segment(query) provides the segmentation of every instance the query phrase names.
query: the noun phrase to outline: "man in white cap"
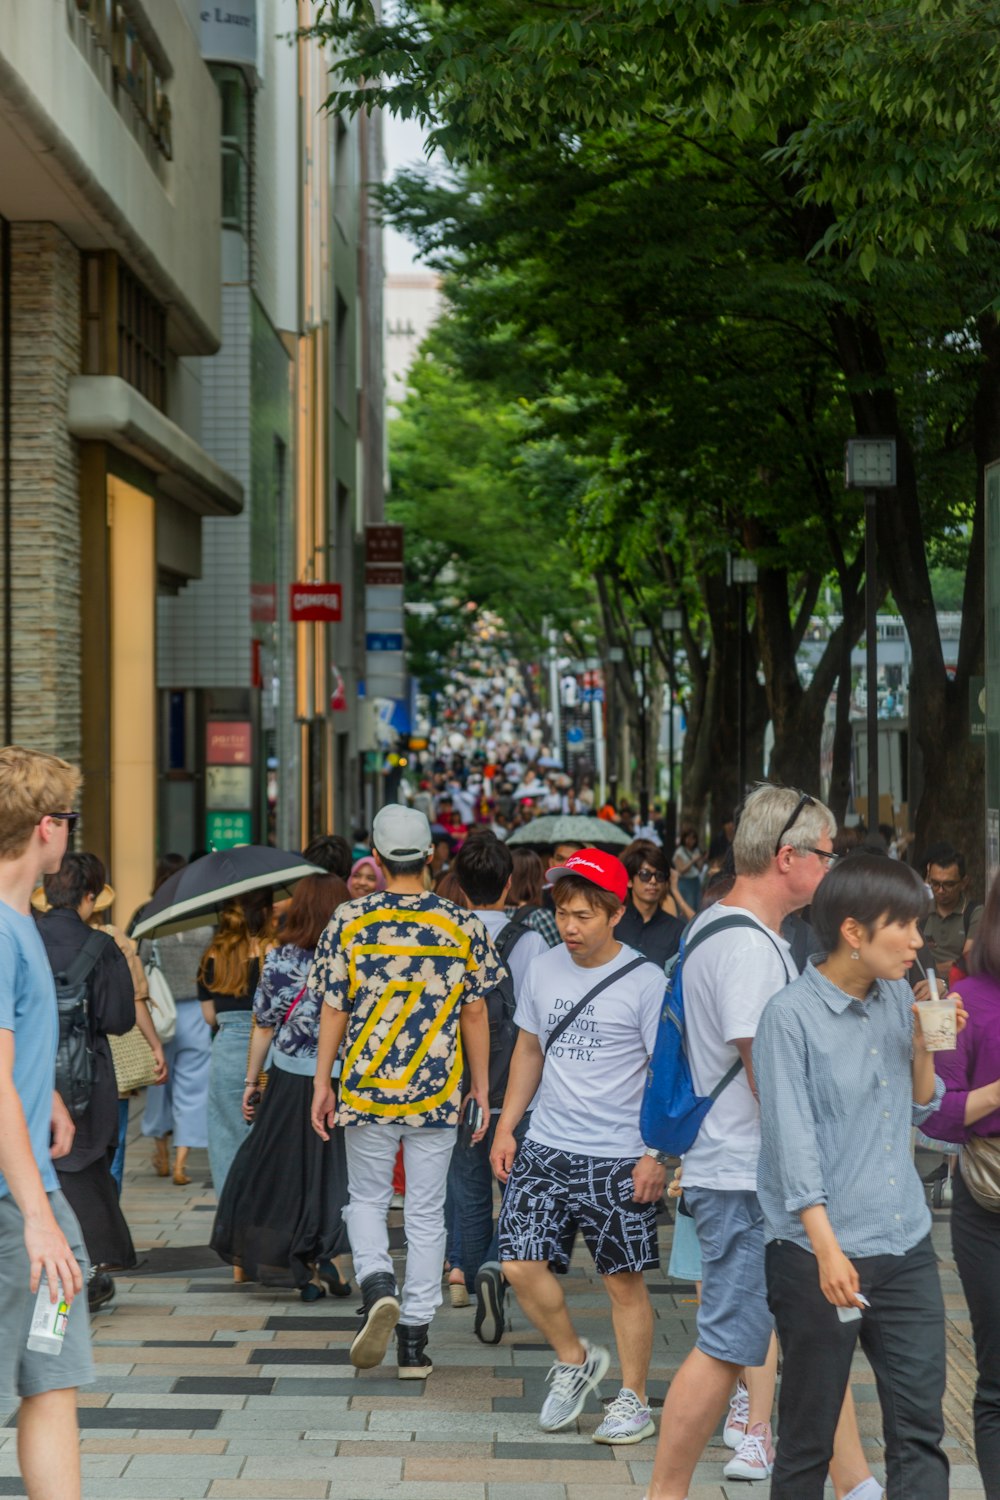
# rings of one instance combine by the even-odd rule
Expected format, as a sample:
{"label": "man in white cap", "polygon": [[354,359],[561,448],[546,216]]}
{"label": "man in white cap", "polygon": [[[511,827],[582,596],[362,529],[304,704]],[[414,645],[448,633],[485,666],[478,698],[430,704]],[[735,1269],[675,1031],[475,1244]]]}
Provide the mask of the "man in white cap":
{"label": "man in white cap", "polygon": [[[482,1118],[471,1139],[480,1141],[489,1124],[489,1028],[485,999],[504,973],[484,925],[477,917],[426,890],[422,878],[434,844],[426,815],[394,803],[377,813],[373,828],[374,856],[384,874],[387,888],[339,906],[318,944],[308,986],[322,1003],[312,1114],[313,1128],[325,1140],[332,1125],[344,1126],[350,1197],[345,1217],[363,1303],[363,1324],[350,1349],[351,1362],[360,1369],[379,1365],[396,1328],[399,1378],[424,1379],[434,1368],[426,1350],[428,1327],[440,1302],[446,1236],[444,1213],[447,1177],[459,1122],[470,1100],[481,1106]],[[408,1256],[402,1296],[398,1296],[389,1248],[387,1220],[397,1147],[402,1142],[407,1186],[403,1211]],[[333,1063],[344,1046],[338,1100],[330,1083]],[[472,1090],[462,1099],[463,1058],[468,1058]]]}

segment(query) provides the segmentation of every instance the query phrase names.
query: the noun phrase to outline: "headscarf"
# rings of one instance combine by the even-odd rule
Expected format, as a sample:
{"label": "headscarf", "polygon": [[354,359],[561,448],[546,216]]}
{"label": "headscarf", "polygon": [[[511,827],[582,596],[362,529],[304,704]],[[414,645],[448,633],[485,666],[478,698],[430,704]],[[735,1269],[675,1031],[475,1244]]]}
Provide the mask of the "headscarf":
{"label": "headscarf", "polygon": [[349,881],[359,868],[365,865],[370,865],[375,873],[376,879],[375,892],[385,892],[386,884],[383,872],[377,863],[371,855],[365,855],[358,859],[352,866],[350,872]]}

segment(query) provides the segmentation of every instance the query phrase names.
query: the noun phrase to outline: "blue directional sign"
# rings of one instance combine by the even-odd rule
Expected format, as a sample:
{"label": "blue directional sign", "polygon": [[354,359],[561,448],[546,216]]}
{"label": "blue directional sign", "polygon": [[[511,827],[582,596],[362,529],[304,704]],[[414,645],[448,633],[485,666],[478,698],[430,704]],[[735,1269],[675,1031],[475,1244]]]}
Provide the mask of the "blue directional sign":
{"label": "blue directional sign", "polygon": [[573,726],[567,729],[566,736],[567,745],[575,747],[584,745],[585,740],[585,731],[581,728],[577,726]]}
{"label": "blue directional sign", "polygon": [[377,632],[368,632],[366,636],[366,650],[370,652],[400,652],[403,648],[403,633]]}

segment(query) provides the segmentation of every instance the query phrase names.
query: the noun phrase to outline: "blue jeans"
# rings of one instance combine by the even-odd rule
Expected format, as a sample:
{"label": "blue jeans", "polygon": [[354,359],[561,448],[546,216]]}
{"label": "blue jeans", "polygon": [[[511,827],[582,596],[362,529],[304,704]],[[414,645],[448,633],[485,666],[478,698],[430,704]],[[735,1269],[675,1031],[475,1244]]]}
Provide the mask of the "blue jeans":
{"label": "blue jeans", "polygon": [[117,1185],[119,1197],[122,1191],[127,1129],[129,1117],[129,1098],[120,1098],[119,1103],[119,1124],[117,1148],[109,1170]]}
{"label": "blue jeans", "polygon": [[[467,1286],[471,1287],[482,1263],[498,1260],[499,1251],[497,1233],[493,1216],[494,1177],[489,1159],[500,1111],[491,1112],[490,1124],[483,1139],[473,1146],[456,1145],[449,1172],[449,1192],[455,1205],[457,1237],[460,1245],[460,1262]],[[530,1122],[530,1112],[521,1120],[514,1133],[518,1145],[522,1143]]]}
{"label": "blue jeans", "polygon": [[242,1116],[242,1102],[251,1030],[251,1012],[247,1011],[222,1012],[218,1017],[218,1030],[212,1043],[208,1097],[208,1152],[213,1185],[217,1198],[221,1195],[232,1161],[251,1128]]}

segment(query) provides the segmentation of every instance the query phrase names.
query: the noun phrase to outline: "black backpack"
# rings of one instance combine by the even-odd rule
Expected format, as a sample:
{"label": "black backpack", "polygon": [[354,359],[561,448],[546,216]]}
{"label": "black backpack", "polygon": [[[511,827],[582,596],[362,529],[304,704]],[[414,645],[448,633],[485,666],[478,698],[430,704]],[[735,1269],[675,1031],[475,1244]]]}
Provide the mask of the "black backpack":
{"label": "black backpack", "polygon": [[92,930],[70,965],[54,974],[59,1021],[59,1037],[56,1061],[55,1086],[73,1119],[78,1121],[90,1105],[95,1071],[94,1054],[91,1042],[88,1008],[88,990],[90,977],[110,939],[108,935]]}
{"label": "black backpack", "polygon": [[486,996],[486,1003],[490,1033],[489,1078],[489,1100],[491,1111],[501,1109],[508,1079],[510,1064],[519,1031],[514,1022],[516,1003],[513,980],[510,970],[509,959],[518,941],[530,930],[519,919],[518,911],[493,940],[495,949],[504,966],[504,975]]}

